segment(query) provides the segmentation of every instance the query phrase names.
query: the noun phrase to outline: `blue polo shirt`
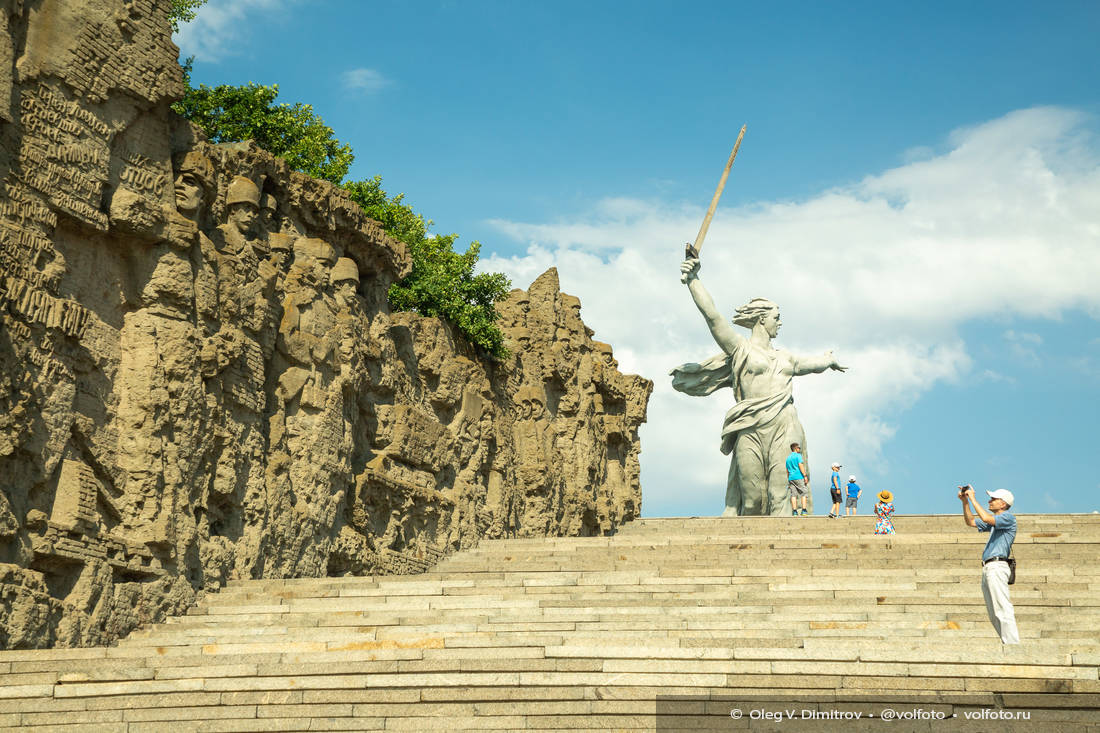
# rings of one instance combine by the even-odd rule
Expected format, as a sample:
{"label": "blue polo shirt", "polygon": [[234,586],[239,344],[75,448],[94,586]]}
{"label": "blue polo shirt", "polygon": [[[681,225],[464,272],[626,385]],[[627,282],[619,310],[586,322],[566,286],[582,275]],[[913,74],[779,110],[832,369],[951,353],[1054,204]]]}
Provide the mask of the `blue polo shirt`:
{"label": "blue polo shirt", "polygon": [[975,523],[979,532],[992,532],[982,555],[983,563],[991,557],[1008,557],[1016,534],[1017,526],[1017,519],[1007,511],[1000,514],[994,515],[995,522],[992,526],[976,516]]}
{"label": "blue polo shirt", "polygon": [[834,489],[839,491],[841,487],[840,482],[840,477],[839,472],[833,471],[831,475],[831,487]]}
{"label": "blue polo shirt", "polygon": [[855,497],[860,493],[861,489],[857,483],[853,482],[849,482],[847,485],[847,495],[850,497]]}
{"label": "blue polo shirt", "polygon": [[788,474],[788,480],[793,481],[802,480],[804,476],[801,470],[801,464],[803,461],[802,455],[797,452],[791,452],[787,458],[785,463]]}

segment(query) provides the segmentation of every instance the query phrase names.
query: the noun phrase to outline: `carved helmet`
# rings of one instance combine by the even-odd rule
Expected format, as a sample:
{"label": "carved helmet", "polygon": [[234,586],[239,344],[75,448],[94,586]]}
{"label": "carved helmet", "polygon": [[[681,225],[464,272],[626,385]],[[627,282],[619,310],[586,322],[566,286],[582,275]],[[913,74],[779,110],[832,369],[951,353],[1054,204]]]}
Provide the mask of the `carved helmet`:
{"label": "carved helmet", "polygon": [[358,268],[353,259],[342,257],[337,260],[330,273],[330,283],[335,284],[347,280],[352,280],[359,283],[359,275]]}
{"label": "carved helmet", "polygon": [[320,238],[300,237],[294,241],[293,250],[295,259],[315,259],[330,265],[337,261],[336,251],[332,245]]}
{"label": "carved helmet", "polygon": [[208,194],[211,188],[214,176],[213,166],[208,157],[201,152],[196,150],[176,154],[173,158],[173,162],[176,174],[192,173],[199,179]]}
{"label": "carved helmet", "polygon": [[226,199],[226,205],[231,206],[237,203],[250,203],[258,208],[260,203],[260,189],[250,180],[242,176],[237,176],[229,183]]}

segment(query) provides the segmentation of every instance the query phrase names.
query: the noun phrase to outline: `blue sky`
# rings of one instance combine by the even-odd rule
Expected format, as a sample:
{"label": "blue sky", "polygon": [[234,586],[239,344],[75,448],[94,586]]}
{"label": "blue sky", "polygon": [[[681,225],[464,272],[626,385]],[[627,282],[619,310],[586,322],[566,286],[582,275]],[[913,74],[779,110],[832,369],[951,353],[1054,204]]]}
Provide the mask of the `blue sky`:
{"label": "blue sky", "polygon": [[642,440],[643,513],[652,516],[720,513],[726,469],[716,438],[730,397],[690,398],[669,391],[667,369],[716,351],[676,274],[683,242],[693,239],[738,127],[747,122],[748,133],[704,249],[702,277],[725,312],[760,294],[779,302],[785,324],[776,345],[800,353],[832,348],[852,370],[797,379],[796,401],[807,431],[816,502],[825,507],[827,464],[837,459],[869,489],[891,488],[901,513],[956,512],[955,483],[1012,489],[1020,512],[1100,510],[1100,478],[1094,470],[1100,373],[1100,84],[1100,6],[1096,3],[694,3],[675,9],[666,2],[362,2],[213,0],[177,38],[185,56],[194,54],[196,83],[279,83],[283,101],[308,102],[358,155],[350,177],[383,176],[384,186],[436,222],[435,231],[482,242],[486,267],[506,271],[521,288],[550,265],[558,266],[563,290],[581,296],[584,318],[627,368],[657,382]]}

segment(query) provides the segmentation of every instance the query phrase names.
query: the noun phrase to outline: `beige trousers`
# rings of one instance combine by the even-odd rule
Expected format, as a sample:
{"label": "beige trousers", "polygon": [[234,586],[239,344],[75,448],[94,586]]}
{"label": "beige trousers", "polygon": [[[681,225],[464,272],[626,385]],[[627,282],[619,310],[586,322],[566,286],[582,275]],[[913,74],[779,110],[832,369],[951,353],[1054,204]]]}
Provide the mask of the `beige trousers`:
{"label": "beige trousers", "polygon": [[1008,582],[1010,571],[1008,563],[1004,561],[996,561],[983,565],[981,585],[989,618],[999,636],[1004,644],[1019,644],[1020,641],[1013,608],[1010,600]]}

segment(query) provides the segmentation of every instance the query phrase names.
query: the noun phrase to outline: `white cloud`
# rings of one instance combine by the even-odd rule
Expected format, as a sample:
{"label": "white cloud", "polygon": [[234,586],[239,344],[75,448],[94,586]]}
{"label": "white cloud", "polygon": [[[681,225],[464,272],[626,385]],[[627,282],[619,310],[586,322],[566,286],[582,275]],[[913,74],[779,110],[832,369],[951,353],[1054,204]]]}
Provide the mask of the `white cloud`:
{"label": "white cloud", "polygon": [[358,68],[343,72],[341,76],[344,86],[349,90],[366,94],[373,94],[391,85],[393,82],[377,70],[365,68]]}
{"label": "white cloud", "polygon": [[990,369],[985,369],[978,375],[978,379],[985,381],[996,383],[1015,384],[1017,383],[1016,378]]}
{"label": "white cloud", "polygon": [[1043,340],[1040,334],[1028,332],[1017,332],[1011,329],[1004,332],[1003,336],[1008,341],[1019,344],[1027,344],[1035,346],[1041,345]]}
{"label": "white cloud", "polygon": [[193,56],[200,62],[216,62],[237,52],[234,46],[243,42],[256,17],[262,14],[281,14],[297,0],[211,0],[198,9],[195,20],[181,25],[173,40],[181,48],[181,58]]}
{"label": "white cloud", "polygon": [[1027,332],[1017,332],[1011,329],[1004,332],[1003,337],[1008,344],[1010,354],[1018,361],[1027,366],[1036,367],[1040,365],[1041,361],[1037,349],[1042,343],[1042,337],[1038,334]]}
{"label": "white cloud", "polygon": [[[897,428],[898,415],[935,384],[968,375],[973,366],[957,329],[964,322],[997,316],[1049,317],[1079,307],[1100,318],[1100,293],[1094,282],[1100,266],[1100,169],[1095,142],[1085,134],[1085,117],[1064,109],[1042,108],[1021,111],[953,134],[947,152],[910,157],[913,162],[800,202],[760,202],[739,208],[719,207],[703,251],[702,280],[726,314],[752,297],[767,296],[780,304],[784,323],[776,345],[806,354],[833,347],[850,372],[803,376],[796,380],[796,404],[807,431],[812,471],[821,476],[829,462],[840,459],[846,471],[889,470],[881,450]],[[563,290],[581,297],[584,318],[600,340],[612,343],[623,370],[643,374],[657,383],[642,436],[642,483],[647,512],[669,513],[682,506],[711,513],[721,512],[727,462],[718,452],[718,432],[731,395],[692,398],[672,391],[666,373],[677,364],[704,358],[718,351],[678,276],[684,241],[697,231],[703,206],[608,197],[579,220],[547,223],[494,222],[500,231],[529,246],[524,256],[486,258],[482,267],[507,273],[518,286],[529,282],[552,264],[558,267]],[[994,380],[997,373],[987,370],[979,376]]]}

